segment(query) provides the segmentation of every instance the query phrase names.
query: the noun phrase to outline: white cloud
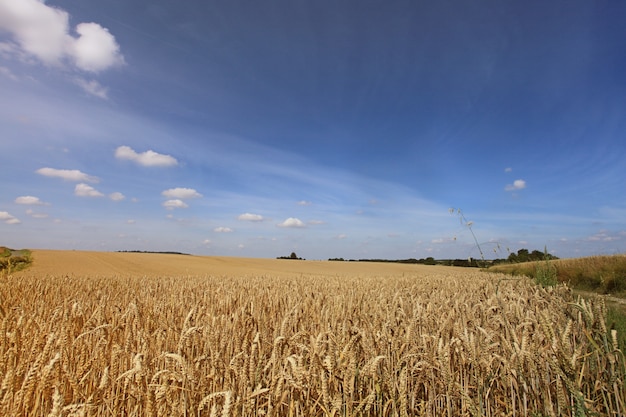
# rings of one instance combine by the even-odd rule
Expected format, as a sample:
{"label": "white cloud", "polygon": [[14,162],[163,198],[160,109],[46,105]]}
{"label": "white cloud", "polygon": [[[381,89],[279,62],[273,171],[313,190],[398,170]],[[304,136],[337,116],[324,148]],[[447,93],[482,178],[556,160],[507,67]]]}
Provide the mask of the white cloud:
{"label": "white cloud", "polygon": [[280,223],[277,225],[278,227],[293,228],[302,228],[306,227],[305,223],[300,220],[301,219],[291,217]]}
{"label": "white cloud", "polygon": [[322,220],[315,220],[315,219],[307,222],[308,224],[313,225],[319,225],[326,224],[326,222]]}
{"label": "white cloud", "polygon": [[216,227],[214,230],[214,232],[221,233],[230,233],[234,230],[228,227]]}
{"label": "white cloud", "polygon": [[102,197],[105,195],[98,191],[94,188],[86,184],[82,183],[75,185],[75,189],[74,193],[76,196],[87,197]]}
{"label": "white cloud", "polygon": [[511,184],[506,185],[505,190],[507,191],[511,191],[520,190],[526,188],[526,181],[522,179],[517,179]]}
{"label": "white cloud", "polygon": [[345,234],[340,234],[336,236],[335,239],[340,239],[338,240],[346,239],[347,237],[347,235]]}
{"label": "white cloud", "polygon": [[209,239],[205,239],[203,242],[204,245],[209,245],[211,244],[211,240]]}
{"label": "white cloud", "polygon": [[118,192],[114,192],[109,195],[109,198],[114,201],[121,201],[125,199],[125,197],[122,193]]}
{"label": "white cloud", "polygon": [[97,72],[124,63],[124,59],[120,52],[119,47],[113,35],[105,28],[96,23],[81,23],[76,26],[76,38],[70,34],[69,21],[69,16],[67,12],[58,8],[46,5],[43,1],[35,0],[0,0],[0,28],[12,35],[14,43],[10,44],[11,51],[17,56],[27,61],[33,57],[47,65],[54,66],[61,66],[67,61],[82,71]]}
{"label": "white cloud", "polygon": [[198,198],[203,196],[199,193],[194,189],[186,188],[182,188],[174,188],[163,191],[162,194],[164,197],[174,199],[185,199]]}
{"label": "white cloud", "polygon": [[17,224],[21,223],[21,221],[9,213],[5,211],[0,211],[0,221],[4,221],[7,224]]}
{"label": "white cloud", "polygon": [[296,203],[299,205],[302,206],[310,206],[312,203],[310,201],[302,200]]}
{"label": "white cloud", "polygon": [[17,204],[28,205],[48,205],[48,203],[45,203],[41,201],[38,197],[30,196],[20,196],[15,199],[15,203]]}
{"label": "white cloud", "polygon": [[263,216],[256,214],[249,213],[245,213],[238,216],[238,220],[245,221],[259,222],[264,220]]}
{"label": "white cloud", "polygon": [[57,169],[45,167],[46,168],[41,168],[34,172],[42,175],[50,177],[54,177],[63,179],[67,181],[84,182],[88,182],[95,183],[99,182],[99,178],[86,174],[78,170],[73,170]]}
{"label": "white cloud", "polygon": [[162,204],[166,209],[171,210],[178,208],[186,208],[189,206],[181,200],[179,199],[171,199],[166,201]]}
{"label": "white cloud", "polygon": [[83,90],[89,94],[93,95],[102,99],[108,99],[108,88],[104,87],[96,80],[92,80],[88,81],[82,78],[76,78],[75,83],[80,86]]}
{"label": "white cloud", "polygon": [[178,164],[178,161],[173,157],[169,155],[160,154],[151,150],[140,153],[138,153],[128,146],[119,146],[115,152],[115,156],[117,159],[130,160],[142,166],[152,166],[163,167],[174,166]]}
{"label": "white cloud", "polygon": [[512,172],[512,168],[510,167],[508,167],[504,169],[504,172],[508,173]]}
{"label": "white cloud", "polygon": [[130,219],[125,222],[128,224],[135,224],[136,222],[136,220],[132,219]]}
{"label": "white cloud", "polygon": [[76,32],[79,36],[71,45],[70,54],[79,68],[86,71],[97,72],[107,69],[114,66],[123,64],[124,60],[119,51],[119,46],[116,41],[114,36],[105,28],[96,23],[91,22],[89,23],[81,23],[76,26]]}

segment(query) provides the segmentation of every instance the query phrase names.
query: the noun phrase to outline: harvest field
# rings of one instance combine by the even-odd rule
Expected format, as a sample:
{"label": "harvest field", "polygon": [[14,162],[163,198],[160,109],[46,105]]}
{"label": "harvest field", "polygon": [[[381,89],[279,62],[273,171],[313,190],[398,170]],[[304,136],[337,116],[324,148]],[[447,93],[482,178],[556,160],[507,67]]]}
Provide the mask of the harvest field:
{"label": "harvest field", "polygon": [[0,415],[48,416],[558,416],[625,415],[625,358],[617,346],[616,333],[604,325],[604,305],[574,298],[566,287],[542,288],[525,279],[452,267],[394,264],[246,259],[136,253],[110,253],[34,250],[32,266],[21,272],[0,275],[0,380]]}

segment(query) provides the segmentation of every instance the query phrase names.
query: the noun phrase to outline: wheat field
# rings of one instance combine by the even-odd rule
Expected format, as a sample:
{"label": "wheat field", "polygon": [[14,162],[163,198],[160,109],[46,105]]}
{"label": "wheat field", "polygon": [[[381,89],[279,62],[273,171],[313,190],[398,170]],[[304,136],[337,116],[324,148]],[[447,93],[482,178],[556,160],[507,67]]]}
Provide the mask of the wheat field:
{"label": "wheat field", "polygon": [[617,346],[615,332],[605,327],[603,303],[575,299],[566,287],[544,289],[527,280],[469,270],[436,266],[197,257],[148,254],[45,251],[33,251],[33,267],[11,275],[0,275],[0,414],[10,416],[493,416],[558,416],[625,415],[625,358]]}

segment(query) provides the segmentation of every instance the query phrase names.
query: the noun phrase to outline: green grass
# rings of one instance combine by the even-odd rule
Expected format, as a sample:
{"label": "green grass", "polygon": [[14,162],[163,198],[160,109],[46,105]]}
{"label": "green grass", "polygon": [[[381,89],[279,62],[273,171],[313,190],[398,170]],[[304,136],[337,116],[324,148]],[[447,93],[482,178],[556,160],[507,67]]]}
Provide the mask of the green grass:
{"label": "green grass", "polygon": [[617,335],[618,343],[619,347],[622,352],[626,352],[626,305],[617,306],[619,305],[609,305],[607,302],[606,324],[608,329],[613,329],[617,330]]}
{"label": "green grass", "polygon": [[10,273],[22,270],[29,266],[32,262],[31,251],[26,249],[18,250],[13,250],[6,247],[0,247],[0,272],[10,274]]}

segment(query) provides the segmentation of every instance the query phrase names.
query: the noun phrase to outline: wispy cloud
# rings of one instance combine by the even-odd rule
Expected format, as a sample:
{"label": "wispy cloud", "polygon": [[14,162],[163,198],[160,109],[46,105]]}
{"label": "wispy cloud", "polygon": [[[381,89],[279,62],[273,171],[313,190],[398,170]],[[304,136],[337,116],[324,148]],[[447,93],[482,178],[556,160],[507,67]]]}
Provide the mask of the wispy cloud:
{"label": "wispy cloud", "polygon": [[75,186],[75,190],[74,193],[76,196],[85,197],[102,197],[105,195],[94,188],[84,183],[80,183]]}
{"label": "wispy cloud", "polygon": [[513,184],[507,184],[505,188],[505,191],[513,191],[520,190],[526,188],[526,181],[522,179],[518,179],[513,182]]}
{"label": "wispy cloud", "polygon": [[17,218],[9,213],[5,211],[0,211],[0,221],[2,221],[7,224],[18,224],[22,222]]}
{"label": "wispy cloud", "polygon": [[56,178],[60,178],[67,181],[80,182],[85,182],[98,183],[100,178],[88,175],[78,170],[54,169],[55,168],[44,167],[46,168],[41,168],[35,171],[37,173],[44,176]]}
{"label": "wispy cloud", "polygon": [[169,167],[178,165],[177,159],[169,155],[161,154],[150,150],[139,153],[128,146],[119,146],[115,152],[115,158],[123,160],[129,160],[146,167]]}
{"label": "wispy cloud", "polygon": [[310,201],[302,200],[297,202],[297,205],[304,206],[310,206],[312,203]]}
{"label": "wispy cloud", "polygon": [[230,233],[234,230],[228,227],[216,227],[214,230],[214,232],[221,233]]}
{"label": "wispy cloud", "polygon": [[586,239],[589,241],[595,242],[599,241],[604,242],[610,242],[620,240],[623,238],[619,234],[611,233],[610,232],[605,230],[602,230],[590,236]]}
{"label": "wispy cloud", "polygon": [[33,196],[20,196],[15,199],[15,203],[17,204],[26,205],[47,205],[49,204],[42,201],[37,197]]}
{"label": "wispy cloud", "polygon": [[88,80],[79,77],[75,79],[75,83],[79,86],[86,92],[91,95],[98,97],[105,100],[108,99],[108,88],[101,85],[98,81],[94,80]]}
{"label": "wispy cloud", "polygon": [[0,75],[2,75],[12,80],[13,81],[18,81],[19,79],[9,68],[2,66],[0,66]]}

